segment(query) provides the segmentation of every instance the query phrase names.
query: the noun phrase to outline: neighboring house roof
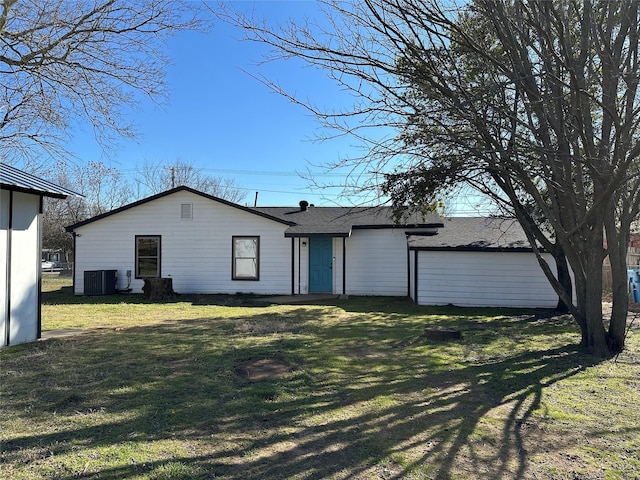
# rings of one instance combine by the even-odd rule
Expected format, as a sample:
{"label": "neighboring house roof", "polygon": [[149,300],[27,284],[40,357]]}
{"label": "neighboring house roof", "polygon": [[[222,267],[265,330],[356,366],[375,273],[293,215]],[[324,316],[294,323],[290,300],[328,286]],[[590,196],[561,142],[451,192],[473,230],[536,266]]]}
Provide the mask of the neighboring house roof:
{"label": "neighboring house roof", "polygon": [[7,190],[18,191],[28,193],[33,193],[56,198],[66,198],[69,196],[83,196],[75,192],[45,180],[8,165],[0,163],[0,188]]}
{"label": "neighboring house roof", "polygon": [[96,216],[66,227],[66,231],[71,232],[77,228],[116,214],[170,195],[182,191],[186,191],[223,204],[251,213],[255,214],[286,225],[292,225],[293,223],[247,207],[242,206],[232,202],[199,191],[185,186],[180,186],[172,189],[140,200],[124,206]]}
{"label": "neighboring house roof", "polygon": [[418,227],[433,228],[442,226],[442,220],[436,215],[429,216],[426,220],[416,215],[399,225],[393,221],[391,207],[316,207],[310,206],[305,210],[299,207],[245,207],[237,204],[184,186],[181,186],[146,198],[119,208],[66,227],[67,231],[71,232],[80,227],[132,208],[181,191],[186,191],[209,199],[280,223],[289,226],[285,231],[285,237],[297,237],[313,235],[340,236],[348,237],[353,229],[372,228],[397,228]]}
{"label": "neighboring house roof", "polygon": [[408,238],[409,248],[415,250],[431,250],[436,251],[440,250],[473,251],[532,251],[531,246],[517,220],[504,218],[470,217],[454,217],[444,220],[444,227],[437,230],[434,235],[413,235]]}
{"label": "neighboring house roof", "polygon": [[431,215],[426,218],[415,215],[399,224],[393,221],[391,208],[382,206],[374,207],[318,207],[310,206],[305,209],[294,207],[256,207],[252,209],[295,223],[285,231],[285,237],[299,237],[312,235],[339,236],[348,237],[353,229],[400,228],[414,227],[419,228],[433,228],[443,226],[442,219],[436,215]]}

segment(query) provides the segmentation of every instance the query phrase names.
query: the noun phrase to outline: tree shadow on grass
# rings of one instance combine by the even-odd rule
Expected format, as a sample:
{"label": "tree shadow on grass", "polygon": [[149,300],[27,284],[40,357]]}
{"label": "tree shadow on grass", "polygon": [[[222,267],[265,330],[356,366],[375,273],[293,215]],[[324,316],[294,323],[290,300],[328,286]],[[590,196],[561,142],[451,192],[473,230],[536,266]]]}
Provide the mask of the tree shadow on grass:
{"label": "tree shadow on grass", "polygon": [[[528,441],[527,436],[545,436],[531,417],[540,407],[544,389],[593,365],[597,360],[566,344],[535,351],[504,352],[499,355],[449,361],[462,346],[414,342],[420,324],[399,322],[390,312],[383,322],[351,317],[319,321],[317,310],[301,307],[281,315],[270,329],[263,324],[274,321],[274,316],[257,314],[241,319],[200,319],[115,331],[98,332],[71,339],[48,341],[25,348],[22,360],[13,357],[6,368],[15,372],[3,389],[3,413],[32,423],[28,430],[3,441],[2,462],[17,466],[29,455],[35,456],[35,462],[56,469],[55,478],[125,478],[143,474],[147,478],[211,478],[215,476],[231,479],[272,478],[400,478],[415,470],[443,480],[464,473],[486,478],[524,478],[532,456],[549,447],[542,441]],[[233,373],[236,363],[250,358],[278,358],[294,367],[286,377],[249,383]],[[481,321],[472,316],[455,320],[469,349],[482,348],[492,341]],[[161,451],[148,453],[150,460],[93,462],[91,456],[167,442]],[[500,334],[517,327],[507,318],[487,323]],[[84,468],[58,465],[84,452],[88,455]],[[531,319],[528,334],[543,335],[551,325]],[[62,459],[52,467],[47,459]],[[556,328],[566,328],[559,319]]]}

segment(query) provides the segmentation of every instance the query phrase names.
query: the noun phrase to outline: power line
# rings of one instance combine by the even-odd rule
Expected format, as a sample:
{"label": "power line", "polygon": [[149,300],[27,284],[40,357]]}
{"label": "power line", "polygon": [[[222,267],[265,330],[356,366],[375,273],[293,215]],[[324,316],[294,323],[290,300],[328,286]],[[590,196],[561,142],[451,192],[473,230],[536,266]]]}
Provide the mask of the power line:
{"label": "power line", "polygon": [[[326,190],[332,190],[342,188],[338,185],[317,189],[322,191],[315,192],[308,187],[298,187],[286,191],[266,188],[261,188],[257,186],[235,186],[234,188],[247,192],[247,193],[257,191],[265,193],[296,195],[305,194],[316,194],[326,198],[333,198],[337,199],[345,197],[345,193],[330,193]],[[264,170],[222,169],[202,167],[192,167],[207,172],[235,175],[273,176],[280,177],[295,177],[304,178],[297,172],[292,172]],[[487,207],[474,207],[466,205],[457,207],[455,201],[447,205],[453,215],[485,215],[491,212]],[[334,172],[328,173],[314,173],[308,172],[308,176],[323,178],[333,178],[346,177],[347,174]],[[131,175],[141,173],[140,169],[115,169],[120,173],[126,175]],[[161,167],[172,172],[172,187],[175,187],[175,167],[169,166]]]}
{"label": "power line", "polygon": [[[242,170],[220,169],[203,168],[202,170],[217,173],[245,175],[272,176],[287,176],[304,177],[298,172],[293,172],[257,170]],[[346,174],[338,173],[313,173],[309,172],[307,175],[315,177],[344,177]]]}
{"label": "power line", "polygon": [[[308,172],[303,175],[299,172],[293,171],[280,171],[258,170],[228,169],[220,169],[204,167],[194,167],[193,168],[201,171],[224,174],[237,175],[273,176],[281,177],[284,176],[305,178],[303,176],[307,176],[325,178],[332,178],[346,177],[345,173],[332,172],[330,173],[322,173]],[[119,173],[127,175],[141,173],[142,169],[116,169]],[[163,166],[163,168],[167,169],[176,168],[170,166]]]}

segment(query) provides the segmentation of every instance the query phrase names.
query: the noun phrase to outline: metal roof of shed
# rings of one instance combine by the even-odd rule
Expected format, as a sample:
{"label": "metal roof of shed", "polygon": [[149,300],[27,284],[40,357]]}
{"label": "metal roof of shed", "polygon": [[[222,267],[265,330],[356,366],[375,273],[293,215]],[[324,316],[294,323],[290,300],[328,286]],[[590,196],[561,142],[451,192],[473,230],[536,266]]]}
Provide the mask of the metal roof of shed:
{"label": "metal roof of shed", "polygon": [[53,183],[28,173],[6,164],[0,163],[0,189],[18,191],[28,193],[34,193],[56,198],[66,198],[69,196],[77,196],[81,197],[82,195]]}

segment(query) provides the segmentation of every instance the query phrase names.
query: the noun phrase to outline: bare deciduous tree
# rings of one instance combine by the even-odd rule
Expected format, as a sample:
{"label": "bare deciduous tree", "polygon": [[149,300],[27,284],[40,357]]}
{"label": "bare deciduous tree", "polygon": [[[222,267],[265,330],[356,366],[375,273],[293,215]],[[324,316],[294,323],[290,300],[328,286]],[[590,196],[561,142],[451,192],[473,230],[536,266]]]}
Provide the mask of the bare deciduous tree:
{"label": "bare deciduous tree", "polygon": [[43,207],[43,248],[60,250],[66,253],[71,252],[73,247],[72,236],[64,229],[67,226],[122,206],[134,200],[133,190],[130,183],[126,181],[118,170],[108,166],[101,162],[89,162],[83,166],[71,164],[57,164],[58,168],[52,169],[58,173],[53,179],[57,184],[67,187],[83,195],[83,197],[69,197],[65,199],[46,198]]}
{"label": "bare deciduous tree", "polygon": [[52,158],[68,157],[65,146],[72,135],[73,128],[80,122],[90,121],[99,144],[108,149],[116,138],[133,136],[133,126],[123,118],[123,110],[136,105],[136,96],[141,94],[159,101],[164,97],[164,70],[168,60],[163,52],[165,38],[183,29],[199,28],[203,24],[196,18],[198,3],[178,0],[92,0],[3,0],[0,4],[0,151],[4,161],[31,163],[32,170]]}
{"label": "bare deciduous tree", "polygon": [[[637,2],[479,0],[458,4],[433,0],[367,0],[356,2],[327,0],[323,2],[324,18],[275,26],[233,10],[227,3],[220,6],[218,16],[244,29],[248,39],[269,44],[275,49],[269,60],[296,57],[321,68],[356,100],[350,110],[336,111],[296,97],[268,79],[262,79],[275,90],[312,111],[324,126],[356,136],[371,147],[365,157],[345,160],[341,166],[370,174],[371,182],[362,188],[383,188],[399,208],[423,209],[449,190],[465,184],[487,193],[514,213],[527,234],[542,267],[556,291],[566,303],[582,332],[582,345],[598,356],[616,354],[624,348],[628,302],[625,260],[631,223],[640,210],[640,111],[639,14]],[[613,275],[613,312],[608,322],[602,318],[602,263],[608,254]],[[544,261],[537,244],[552,252],[556,261],[567,262],[574,274],[576,298],[572,301],[567,281],[557,281],[553,266]],[[368,129],[378,126],[395,129],[398,135],[381,139],[367,134]]]}
{"label": "bare deciduous tree", "polygon": [[146,162],[142,167],[138,169],[137,182],[143,186],[143,190],[156,194],[178,186],[186,186],[232,202],[238,203],[244,199],[246,192],[236,184],[233,179],[208,175],[201,169],[195,167],[193,163],[177,159],[173,164],[165,165],[160,163]]}

